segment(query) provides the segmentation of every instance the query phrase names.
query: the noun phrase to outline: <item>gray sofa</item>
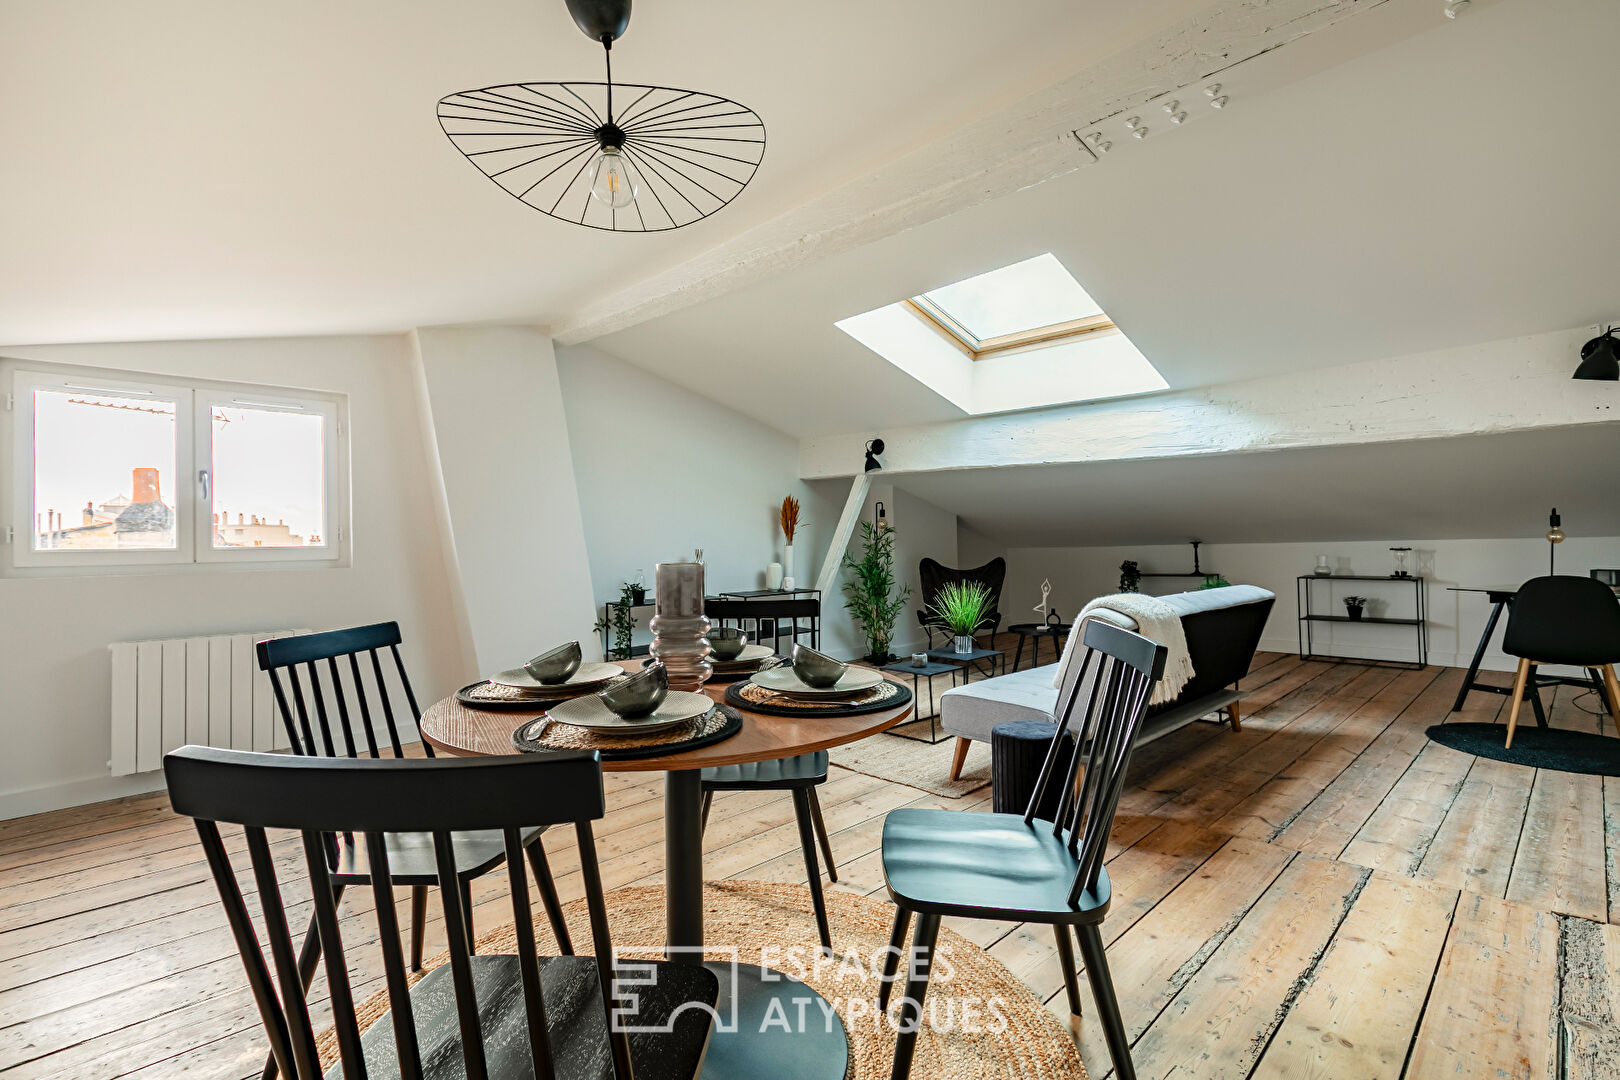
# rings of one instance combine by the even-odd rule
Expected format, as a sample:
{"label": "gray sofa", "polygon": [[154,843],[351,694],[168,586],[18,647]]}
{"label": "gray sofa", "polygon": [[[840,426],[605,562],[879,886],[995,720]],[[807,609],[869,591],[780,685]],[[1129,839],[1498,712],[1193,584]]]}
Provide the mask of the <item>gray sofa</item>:
{"label": "gray sofa", "polygon": [[[1241,585],[1167,595],[1161,598],[1177,609],[1196,673],[1174,700],[1150,707],[1138,744],[1151,741],[1211,713],[1223,710],[1234,731],[1240,729],[1239,692],[1232,686],[1247,674],[1275,598],[1273,593],[1254,586]],[[957,737],[950,778],[958,778],[971,740],[989,741],[993,727],[1008,720],[1052,720],[1057,698],[1056,675],[1075,650],[1070,648],[1059,663],[1016,672],[947,690],[940,699],[941,727]],[[1110,612],[1105,617],[1127,629],[1136,630],[1135,622]]]}

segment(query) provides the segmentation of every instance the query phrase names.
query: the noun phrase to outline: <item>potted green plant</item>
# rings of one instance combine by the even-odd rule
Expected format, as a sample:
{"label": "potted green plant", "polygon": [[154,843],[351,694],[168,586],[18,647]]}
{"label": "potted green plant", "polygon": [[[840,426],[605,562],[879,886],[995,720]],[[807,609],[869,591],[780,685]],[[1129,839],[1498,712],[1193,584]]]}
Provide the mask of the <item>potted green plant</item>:
{"label": "potted green plant", "polygon": [[1365,596],[1344,596],[1343,601],[1346,606],[1349,619],[1353,621],[1358,621],[1362,619],[1369,600]]}
{"label": "potted green plant", "polygon": [[1137,561],[1127,560],[1121,563],[1120,569],[1119,592],[1124,593],[1135,592],[1139,591],[1141,575]]}
{"label": "potted green plant", "polygon": [[952,582],[942,586],[929,610],[954,634],[954,650],[958,653],[970,653],[975,647],[973,636],[987,621],[993,605],[991,591],[988,586],[980,582]]}
{"label": "potted green plant", "polygon": [[866,660],[879,666],[895,659],[890,650],[895,623],[910,595],[909,587],[899,586],[895,579],[893,567],[894,532],[891,527],[862,521],[863,552],[859,561],[845,554],[844,567],[854,576],[843,585],[846,596],[845,607],[862,630],[869,650]]}
{"label": "potted green plant", "polygon": [[603,616],[596,620],[593,629],[599,633],[612,630],[612,644],[607,653],[606,660],[629,660],[632,650],[632,638],[636,622],[632,609],[637,604],[636,595],[637,591],[644,593],[644,586],[629,582],[623,582],[617,603],[607,606]]}

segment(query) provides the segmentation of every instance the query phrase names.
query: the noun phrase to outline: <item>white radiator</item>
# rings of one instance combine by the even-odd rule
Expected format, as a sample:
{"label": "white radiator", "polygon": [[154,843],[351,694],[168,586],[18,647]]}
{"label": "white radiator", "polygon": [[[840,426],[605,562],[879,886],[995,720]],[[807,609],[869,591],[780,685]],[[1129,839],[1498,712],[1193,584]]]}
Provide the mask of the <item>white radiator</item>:
{"label": "white radiator", "polygon": [[254,648],[257,641],[300,634],[307,630],[283,630],[112,644],[111,741],[110,771],[115,777],[160,769],[164,753],[189,743],[246,750],[267,751],[289,747],[267,674],[258,669]]}

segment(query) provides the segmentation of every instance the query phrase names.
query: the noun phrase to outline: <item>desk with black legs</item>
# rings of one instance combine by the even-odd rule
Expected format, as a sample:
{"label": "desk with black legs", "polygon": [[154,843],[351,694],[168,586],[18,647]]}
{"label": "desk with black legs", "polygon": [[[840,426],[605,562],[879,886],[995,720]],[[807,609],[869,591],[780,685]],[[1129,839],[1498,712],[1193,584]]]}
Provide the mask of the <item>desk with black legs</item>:
{"label": "desk with black legs", "polygon": [[[1511,605],[1520,586],[1493,585],[1489,586],[1450,586],[1447,591],[1481,593],[1486,594],[1492,608],[1451,712],[1462,710],[1470,690],[1512,696],[1512,687],[1477,682],[1477,676],[1484,654],[1504,610]],[[1591,688],[1591,683],[1584,679],[1574,677],[1537,674],[1533,665],[1526,689],[1539,726],[1546,727],[1548,722],[1538,693],[1541,687],[1567,685]]]}

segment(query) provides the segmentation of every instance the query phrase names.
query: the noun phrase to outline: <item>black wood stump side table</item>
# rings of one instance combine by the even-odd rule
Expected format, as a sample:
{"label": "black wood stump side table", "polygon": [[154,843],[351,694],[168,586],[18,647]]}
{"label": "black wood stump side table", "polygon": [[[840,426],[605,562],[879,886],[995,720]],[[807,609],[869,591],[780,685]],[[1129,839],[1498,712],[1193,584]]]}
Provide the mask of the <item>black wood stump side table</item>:
{"label": "black wood stump side table", "polygon": [[[1041,768],[1056,730],[1055,722],[1035,720],[1005,721],[992,729],[992,778],[993,810],[998,813],[1024,814],[1036,788]],[[1053,785],[1046,799],[1036,812],[1038,818],[1051,822],[1058,811],[1061,785]],[[1054,764],[1056,775],[1065,775],[1073,752],[1073,739],[1066,739]]]}

